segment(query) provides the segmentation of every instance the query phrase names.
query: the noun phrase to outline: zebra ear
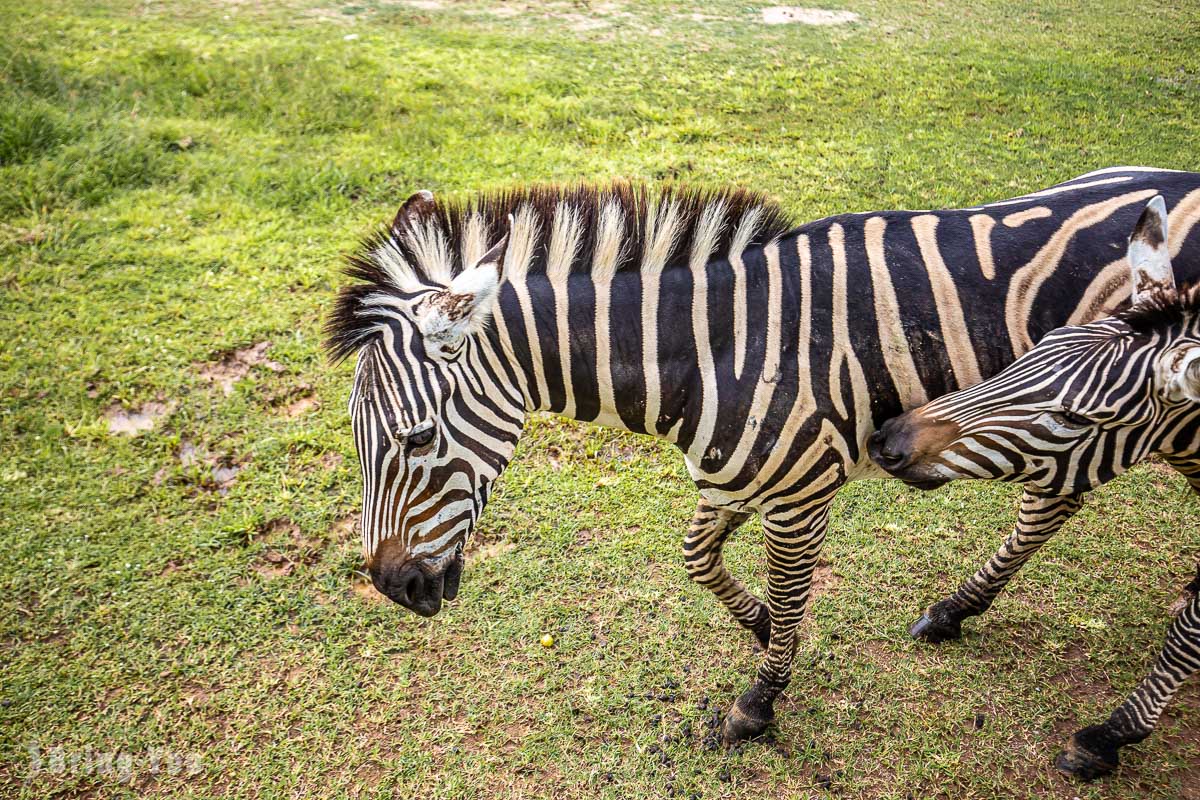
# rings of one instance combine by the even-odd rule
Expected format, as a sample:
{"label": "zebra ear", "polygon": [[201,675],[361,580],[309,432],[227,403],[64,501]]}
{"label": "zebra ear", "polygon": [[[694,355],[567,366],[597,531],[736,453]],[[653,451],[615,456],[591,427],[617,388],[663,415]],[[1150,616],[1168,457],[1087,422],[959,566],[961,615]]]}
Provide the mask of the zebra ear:
{"label": "zebra ear", "polygon": [[429,295],[418,303],[416,310],[416,321],[427,343],[436,345],[443,349],[456,347],[462,338],[480,328],[490,316],[493,300],[500,282],[503,258],[508,238],[506,234],[470,268],[464,270],[452,280],[447,288]]}
{"label": "zebra ear", "polygon": [[1137,223],[1128,244],[1127,255],[1132,277],[1132,303],[1136,305],[1145,300],[1156,289],[1174,290],[1175,283],[1169,256],[1167,211],[1162,196],[1158,195],[1150,200]]}
{"label": "zebra ear", "polygon": [[1167,401],[1200,403],[1200,346],[1192,346],[1170,350],[1160,360],[1160,384],[1164,395]]}
{"label": "zebra ear", "polygon": [[400,231],[418,221],[434,210],[436,206],[434,196],[429,190],[420,190],[409,197],[397,212],[392,224],[393,230]]}

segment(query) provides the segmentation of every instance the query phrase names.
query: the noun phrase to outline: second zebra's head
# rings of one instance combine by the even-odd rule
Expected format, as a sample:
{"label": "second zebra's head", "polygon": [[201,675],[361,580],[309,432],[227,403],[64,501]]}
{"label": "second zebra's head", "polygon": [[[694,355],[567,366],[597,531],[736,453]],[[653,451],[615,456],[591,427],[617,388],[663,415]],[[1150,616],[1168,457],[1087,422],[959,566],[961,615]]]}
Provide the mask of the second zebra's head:
{"label": "second zebra's head", "polygon": [[1127,253],[1133,284],[1132,307],[1119,315],[1085,325],[1058,329],[998,375],[973,387],[951,393],[884,423],[868,444],[871,457],[891,475],[919,488],[932,488],[962,478],[997,479],[1024,482],[1049,493],[1066,494],[1094,489],[1153,452],[1193,460],[1200,450],[1200,286],[1176,289],[1169,257],[1166,208],[1161,196],[1151,200],[1135,227]]}
{"label": "second zebra's head", "polygon": [[482,215],[472,219],[453,251],[446,236],[446,223],[428,191],[409,198],[390,227],[365,243],[358,255],[352,256],[348,273],[359,282],[342,289],[326,329],[330,356],[336,361],[358,353],[349,407],[364,486],[361,525],[367,567],[377,590],[421,616],[432,616],[457,595],[464,562],[463,549],[495,481],[511,457],[526,417],[522,397],[504,378],[487,333],[503,269],[508,231],[491,230]]}

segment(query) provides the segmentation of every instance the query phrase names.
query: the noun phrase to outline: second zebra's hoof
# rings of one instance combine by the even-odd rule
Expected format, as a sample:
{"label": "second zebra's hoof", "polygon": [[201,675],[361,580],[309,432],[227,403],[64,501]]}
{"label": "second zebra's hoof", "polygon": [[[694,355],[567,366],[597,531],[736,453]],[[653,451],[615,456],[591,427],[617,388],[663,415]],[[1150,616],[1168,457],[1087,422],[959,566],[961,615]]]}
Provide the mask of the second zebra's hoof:
{"label": "second zebra's hoof", "polygon": [[[1119,764],[1119,751],[1117,747],[1106,746],[1103,736],[1088,736],[1089,732],[1094,730],[1095,726],[1076,733],[1069,740],[1064,750],[1059,753],[1055,760],[1055,767],[1064,774],[1081,781],[1091,781],[1108,775],[1115,771]],[[1098,749],[1108,751],[1101,753],[1089,747],[1082,740],[1094,739]]]}
{"label": "second zebra's hoof", "polygon": [[930,643],[937,643],[962,638],[961,623],[957,622],[946,624],[940,624],[931,619],[927,614],[923,614],[919,619],[910,626],[909,633],[912,638]]}

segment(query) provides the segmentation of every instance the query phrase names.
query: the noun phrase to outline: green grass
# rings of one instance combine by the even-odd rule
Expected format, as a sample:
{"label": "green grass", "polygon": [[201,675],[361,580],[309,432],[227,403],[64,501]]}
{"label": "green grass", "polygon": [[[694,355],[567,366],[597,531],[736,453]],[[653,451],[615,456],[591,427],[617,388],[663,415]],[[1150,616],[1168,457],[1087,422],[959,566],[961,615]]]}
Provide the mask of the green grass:
{"label": "green grass", "polygon": [[[338,283],[339,255],[418,187],[448,193],[532,180],[626,176],[746,184],[772,192],[802,219],[855,209],[955,206],[1035,189],[1100,166],[1131,163],[1200,170],[1200,17],[1185,3],[848,1],[862,21],[844,27],[760,26],[756,7],[720,0],[685,7],[652,0],[619,4],[332,3],[0,1],[0,521],[0,795],[434,798],[823,797],[1200,797],[1200,690],[1184,690],[1151,740],[1129,751],[1122,773],[1104,784],[1068,786],[1048,764],[1069,731],[1102,718],[1144,673],[1162,641],[1168,603],[1193,570],[1200,537],[1182,481],[1158,467],[1143,467],[1105,488],[960,643],[931,649],[908,640],[904,626],[987,557],[1014,520],[1014,488],[965,484],[925,496],[891,483],[859,483],[841,494],[826,553],[832,572],[812,609],[774,743],[725,754],[701,747],[706,721],[746,686],[757,660],[749,639],[684,572],[678,546],[695,499],[676,453],[654,442],[547,418],[535,420],[482,523],[459,601],[429,622],[373,599],[356,576],[361,550],[350,523],[359,488],[344,404],[351,372],[322,363],[318,324]],[[101,774],[29,775],[28,745],[139,754],[158,748],[202,756],[195,776],[136,768],[132,784]],[[227,353],[269,340],[270,350],[227,395],[203,375]],[[136,439],[107,434],[105,412],[158,401],[171,413]],[[760,529],[751,525],[730,547],[732,569],[761,591]],[[227,486],[212,469],[240,468]]]}

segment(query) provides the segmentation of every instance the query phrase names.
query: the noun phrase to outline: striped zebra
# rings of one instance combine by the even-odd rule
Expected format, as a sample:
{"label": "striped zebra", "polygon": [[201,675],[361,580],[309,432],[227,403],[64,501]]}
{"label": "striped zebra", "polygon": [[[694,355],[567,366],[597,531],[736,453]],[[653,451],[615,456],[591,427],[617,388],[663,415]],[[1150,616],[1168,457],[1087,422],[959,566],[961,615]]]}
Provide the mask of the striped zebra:
{"label": "striped zebra", "polygon": [[[1151,454],[1160,454],[1184,473],[1197,494],[1200,486],[1200,283],[1177,291],[1171,267],[1166,206],[1160,196],[1149,203],[1130,240],[1128,258],[1134,284],[1132,307],[1121,314],[1082,326],[1057,329],[1004,371],[980,384],[950,394],[885,423],[869,445],[872,457],[893,476],[927,489],[954,479],[977,478],[1019,481],[1051,507],[1056,498],[1068,498],[1073,510],[1081,494],[1101,485]],[[1195,578],[1185,591],[1186,599],[1167,632],[1166,643],[1151,672],[1106,722],[1077,731],[1055,761],[1061,771],[1086,780],[1104,775],[1118,767],[1120,747],[1146,739],[1181,683],[1200,669],[1200,564]],[[961,591],[964,600],[990,595],[1045,539],[1040,535],[1015,539]]]}
{"label": "striped zebra", "polygon": [[[365,242],[349,263],[353,283],[342,289],[326,330],[333,360],[358,354],[349,409],[363,476],[362,544],[372,581],[383,594],[419,614],[432,615],[459,590],[466,541],[531,412],[543,411],[665,438],[680,449],[701,496],[682,548],[689,575],[712,592],[767,650],[755,679],[726,715],[721,734],[728,745],[761,733],[773,718],[773,702],[789,682],[796,641],[834,495],[847,480],[884,475],[867,457],[866,443],[879,421],[997,373],[1052,328],[1104,316],[1128,297],[1128,277],[1119,254],[1140,207],[1158,192],[1172,205],[1173,252],[1185,277],[1200,277],[1200,234],[1189,235],[1200,219],[1200,175],[1142,168],[1105,169],[1023,197],[961,210],[846,214],[793,228],[779,208],[752,192],[633,187],[522,188],[449,203],[418,192],[403,205],[390,226]],[[722,559],[722,544],[753,512],[760,515],[766,535],[767,602],[757,599],[729,574]]]}

